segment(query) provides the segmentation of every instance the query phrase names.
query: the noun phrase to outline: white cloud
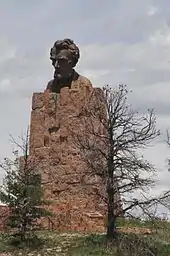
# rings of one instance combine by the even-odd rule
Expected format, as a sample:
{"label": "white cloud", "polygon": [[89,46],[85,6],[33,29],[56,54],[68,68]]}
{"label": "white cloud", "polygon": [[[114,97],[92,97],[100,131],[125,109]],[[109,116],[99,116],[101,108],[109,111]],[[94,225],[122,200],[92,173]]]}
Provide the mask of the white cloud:
{"label": "white cloud", "polygon": [[158,12],[158,9],[154,6],[150,6],[148,9],[147,13],[149,16],[153,16],[154,15]]}

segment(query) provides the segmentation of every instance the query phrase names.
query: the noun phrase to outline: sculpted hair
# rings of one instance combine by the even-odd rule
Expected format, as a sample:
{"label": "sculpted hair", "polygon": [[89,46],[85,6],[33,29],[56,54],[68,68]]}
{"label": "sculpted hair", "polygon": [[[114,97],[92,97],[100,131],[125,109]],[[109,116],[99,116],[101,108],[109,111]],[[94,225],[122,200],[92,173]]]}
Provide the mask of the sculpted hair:
{"label": "sculpted hair", "polygon": [[70,51],[71,51],[73,59],[73,67],[75,67],[77,63],[80,56],[79,48],[76,45],[73,40],[69,39],[66,39],[62,40],[58,40],[55,42],[53,47],[51,48],[50,53],[50,58],[51,60],[55,60],[56,58],[56,56],[60,50],[66,49]]}

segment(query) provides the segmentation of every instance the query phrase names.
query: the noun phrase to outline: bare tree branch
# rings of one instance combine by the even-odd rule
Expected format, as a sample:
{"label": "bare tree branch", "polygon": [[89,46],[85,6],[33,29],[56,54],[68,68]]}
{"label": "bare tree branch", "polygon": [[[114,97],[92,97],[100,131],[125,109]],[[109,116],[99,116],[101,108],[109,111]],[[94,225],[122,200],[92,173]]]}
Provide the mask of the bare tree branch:
{"label": "bare tree branch", "polygon": [[[145,209],[156,203],[163,203],[164,199],[169,197],[169,193],[165,194],[161,197],[157,198],[140,199],[132,198],[128,200],[129,195],[138,191],[144,192],[155,185],[155,181],[153,177],[156,173],[154,166],[143,158],[139,152],[140,149],[146,148],[160,135],[160,131],[156,127],[156,117],[153,109],[148,109],[146,115],[142,115],[132,109],[132,108],[128,103],[128,94],[130,91],[126,85],[120,85],[116,88],[112,89],[108,86],[104,87],[99,94],[93,94],[91,100],[83,111],[80,116],[80,127],[85,127],[85,129],[81,128],[79,133],[74,135],[75,144],[79,147],[82,157],[86,163],[91,173],[98,174],[106,185],[105,193],[103,195],[103,191],[98,192],[100,196],[107,205],[108,211],[108,235],[113,236],[115,228],[115,220],[122,212],[125,214],[135,208]],[[121,196],[121,200],[115,199],[117,195]],[[120,211],[120,204],[122,208]]]}

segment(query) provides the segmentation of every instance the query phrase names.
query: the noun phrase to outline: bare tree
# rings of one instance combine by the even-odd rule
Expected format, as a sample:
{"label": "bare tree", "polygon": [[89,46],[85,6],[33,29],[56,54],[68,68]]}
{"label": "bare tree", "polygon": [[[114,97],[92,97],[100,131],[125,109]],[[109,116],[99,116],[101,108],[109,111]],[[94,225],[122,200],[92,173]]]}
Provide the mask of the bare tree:
{"label": "bare tree", "polygon": [[122,214],[131,216],[135,209],[136,213],[139,209],[146,213],[157,203],[163,203],[164,199],[169,197],[169,192],[158,197],[147,198],[146,193],[155,183],[153,177],[156,171],[152,164],[145,160],[143,156],[140,152],[144,149],[159,136],[160,132],[156,127],[156,117],[153,110],[149,108],[145,115],[142,115],[132,109],[128,102],[128,95],[129,91],[126,85],[120,85],[116,88],[112,89],[107,86],[92,95],[91,99],[79,116],[80,123],[79,125],[80,129],[78,134],[74,134],[75,143],[79,147],[81,154],[89,169],[92,172],[100,176],[106,184],[106,194],[100,193],[100,195],[107,204],[107,238],[111,239],[116,236],[116,218]]}

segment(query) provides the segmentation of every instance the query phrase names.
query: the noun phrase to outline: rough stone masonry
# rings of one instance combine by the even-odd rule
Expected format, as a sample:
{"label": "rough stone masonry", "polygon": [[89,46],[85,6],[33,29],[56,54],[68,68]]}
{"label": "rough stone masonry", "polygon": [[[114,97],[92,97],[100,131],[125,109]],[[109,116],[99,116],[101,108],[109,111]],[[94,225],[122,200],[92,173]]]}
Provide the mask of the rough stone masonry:
{"label": "rough stone masonry", "polygon": [[[79,56],[79,50],[72,40],[68,39],[56,41],[50,53],[50,57],[55,70],[54,75],[54,79],[49,82],[45,91],[33,94],[30,128],[30,156],[34,156],[36,161],[38,170],[40,171],[46,199],[50,199],[52,203],[50,209],[56,214],[51,218],[57,230],[66,231],[70,230],[91,232],[96,231],[103,232],[105,229],[104,225],[106,213],[106,206],[99,195],[99,191],[104,193],[105,185],[99,177],[91,173],[86,163],[82,158],[80,149],[75,142],[75,134],[83,134],[87,127],[91,125],[91,120],[86,119],[86,123],[81,123],[81,116],[87,106],[92,109],[99,103],[97,95],[101,95],[101,89],[93,87],[90,81],[86,78],[78,74],[73,68],[77,63]],[[93,124],[98,133],[103,133],[102,127],[95,120]],[[43,223],[45,227],[47,224],[44,219]]]}
{"label": "rough stone masonry", "polygon": [[98,176],[90,174],[86,164],[81,157],[79,148],[76,144],[73,134],[79,134],[80,130],[83,131],[80,115],[84,106],[92,99],[94,104],[94,92],[99,89],[81,85],[76,89],[73,85],[70,89],[66,87],[62,88],[59,94],[46,92],[33,94],[30,130],[30,155],[34,156],[41,174],[45,193],[45,198],[53,201],[51,207],[56,216],[52,218],[57,229],[64,231],[66,230],[91,231],[104,231],[105,207],[101,199],[97,194],[97,190],[104,190],[104,185]]}

